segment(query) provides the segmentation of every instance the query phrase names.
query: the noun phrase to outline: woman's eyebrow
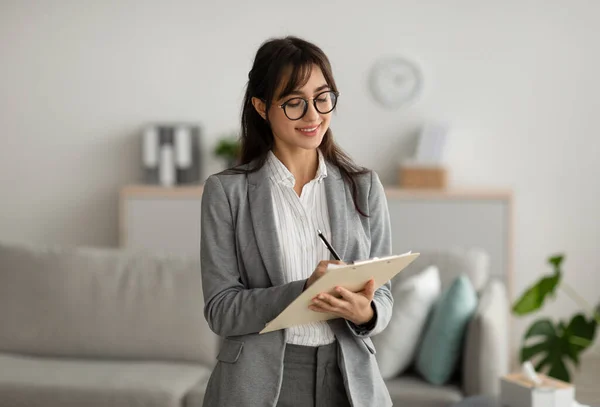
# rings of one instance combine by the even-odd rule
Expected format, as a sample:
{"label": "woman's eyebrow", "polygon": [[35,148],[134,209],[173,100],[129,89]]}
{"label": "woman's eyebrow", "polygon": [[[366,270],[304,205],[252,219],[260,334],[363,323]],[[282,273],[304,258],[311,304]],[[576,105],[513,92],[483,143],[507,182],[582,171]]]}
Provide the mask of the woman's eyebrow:
{"label": "woman's eyebrow", "polygon": [[[329,85],[325,84],[316,88],[313,92],[313,93],[317,93],[318,92],[329,88]],[[303,96],[304,94],[298,90],[293,90],[295,91],[291,91],[288,95],[296,95]]]}

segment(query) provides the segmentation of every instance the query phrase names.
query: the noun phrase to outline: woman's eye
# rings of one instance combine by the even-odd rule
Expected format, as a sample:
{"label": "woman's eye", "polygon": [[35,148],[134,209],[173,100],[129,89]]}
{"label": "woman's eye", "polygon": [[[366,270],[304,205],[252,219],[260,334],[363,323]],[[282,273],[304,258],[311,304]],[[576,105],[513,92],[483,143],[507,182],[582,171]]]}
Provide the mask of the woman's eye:
{"label": "woman's eye", "polygon": [[298,107],[300,106],[300,102],[291,102],[287,104],[289,107],[293,108]]}

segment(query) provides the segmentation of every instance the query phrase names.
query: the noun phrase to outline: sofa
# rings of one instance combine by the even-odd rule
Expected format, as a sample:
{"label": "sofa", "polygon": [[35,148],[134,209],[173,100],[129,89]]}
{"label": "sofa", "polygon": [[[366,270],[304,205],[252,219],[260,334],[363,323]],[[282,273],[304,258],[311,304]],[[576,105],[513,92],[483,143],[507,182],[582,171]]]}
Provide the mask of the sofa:
{"label": "sofa", "polygon": [[[54,407],[87,406],[201,407],[209,375],[218,355],[220,340],[209,328],[204,318],[200,268],[198,258],[107,248],[72,247],[0,242],[0,406]],[[396,277],[399,281],[431,264],[438,264],[446,285],[459,272],[465,272],[486,300],[481,304],[466,333],[463,360],[455,381],[445,386],[432,386],[409,372],[387,381],[395,406],[447,406],[467,395],[498,393],[498,376],[506,372],[508,356],[504,353],[508,337],[502,322],[507,318],[508,307],[502,283],[489,278],[489,269],[484,261],[475,261],[477,256],[448,252],[444,253],[424,253],[410,266]]]}
{"label": "sofa", "polygon": [[[392,280],[392,292],[395,302],[399,302],[399,289],[405,281],[433,266],[438,269],[441,282],[441,291],[445,292],[459,276],[466,275],[478,297],[477,307],[464,329],[463,338],[457,359],[458,365],[450,381],[442,385],[434,385],[424,380],[414,367],[410,367],[400,375],[385,380],[394,405],[427,407],[452,405],[465,397],[476,395],[498,396],[500,391],[500,377],[509,371],[509,319],[510,305],[504,281],[490,276],[490,258],[484,250],[473,248],[434,252],[422,252],[418,258]],[[391,329],[394,322],[393,314],[387,329]],[[384,349],[378,348],[379,353],[390,354]],[[376,347],[381,342],[373,337]]]}

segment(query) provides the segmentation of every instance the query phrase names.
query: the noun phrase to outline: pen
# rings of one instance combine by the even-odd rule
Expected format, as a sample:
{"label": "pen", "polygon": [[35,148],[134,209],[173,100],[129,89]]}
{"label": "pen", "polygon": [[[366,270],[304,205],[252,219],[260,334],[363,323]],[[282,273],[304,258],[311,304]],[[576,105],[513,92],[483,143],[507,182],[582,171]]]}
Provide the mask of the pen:
{"label": "pen", "polygon": [[318,235],[324,243],[336,260],[341,261],[341,259],[340,257],[334,249],[326,239],[320,230],[316,230],[318,231]]}

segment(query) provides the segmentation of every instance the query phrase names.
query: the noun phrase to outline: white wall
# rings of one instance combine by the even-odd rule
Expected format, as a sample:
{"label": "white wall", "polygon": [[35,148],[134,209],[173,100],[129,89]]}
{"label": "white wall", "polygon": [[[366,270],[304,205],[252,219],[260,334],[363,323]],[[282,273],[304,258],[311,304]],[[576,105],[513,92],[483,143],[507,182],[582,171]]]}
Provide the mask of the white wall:
{"label": "white wall", "polygon": [[[427,119],[446,119],[453,125],[446,156],[453,186],[511,187],[515,195],[515,278],[517,293],[550,268],[544,262],[551,253],[566,251],[566,279],[588,300],[597,302],[600,270],[600,183],[598,177],[600,90],[600,51],[597,18],[600,14],[600,1],[413,1],[361,2],[295,1],[209,2],[195,1],[131,2],[23,1],[0,1],[0,191],[0,239],[113,246],[117,243],[117,195],[120,186],[140,180],[138,134],[145,121],[188,120],[201,122],[209,148],[220,134],[236,128],[243,89],[254,52],[263,40],[273,35],[296,34],[316,42],[329,54],[342,95],[332,126],[339,142],[359,163],[376,169],[387,184],[396,182],[396,157],[405,155],[413,133]],[[425,72],[425,91],[416,104],[400,112],[378,108],[369,95],[365,77],[377,57],[398,54],[417,60]],[[556,316],[568,315],[576,306],[563,294],[546,311]],[[206,165],[209,173],[221,168],[214,158]]]}

